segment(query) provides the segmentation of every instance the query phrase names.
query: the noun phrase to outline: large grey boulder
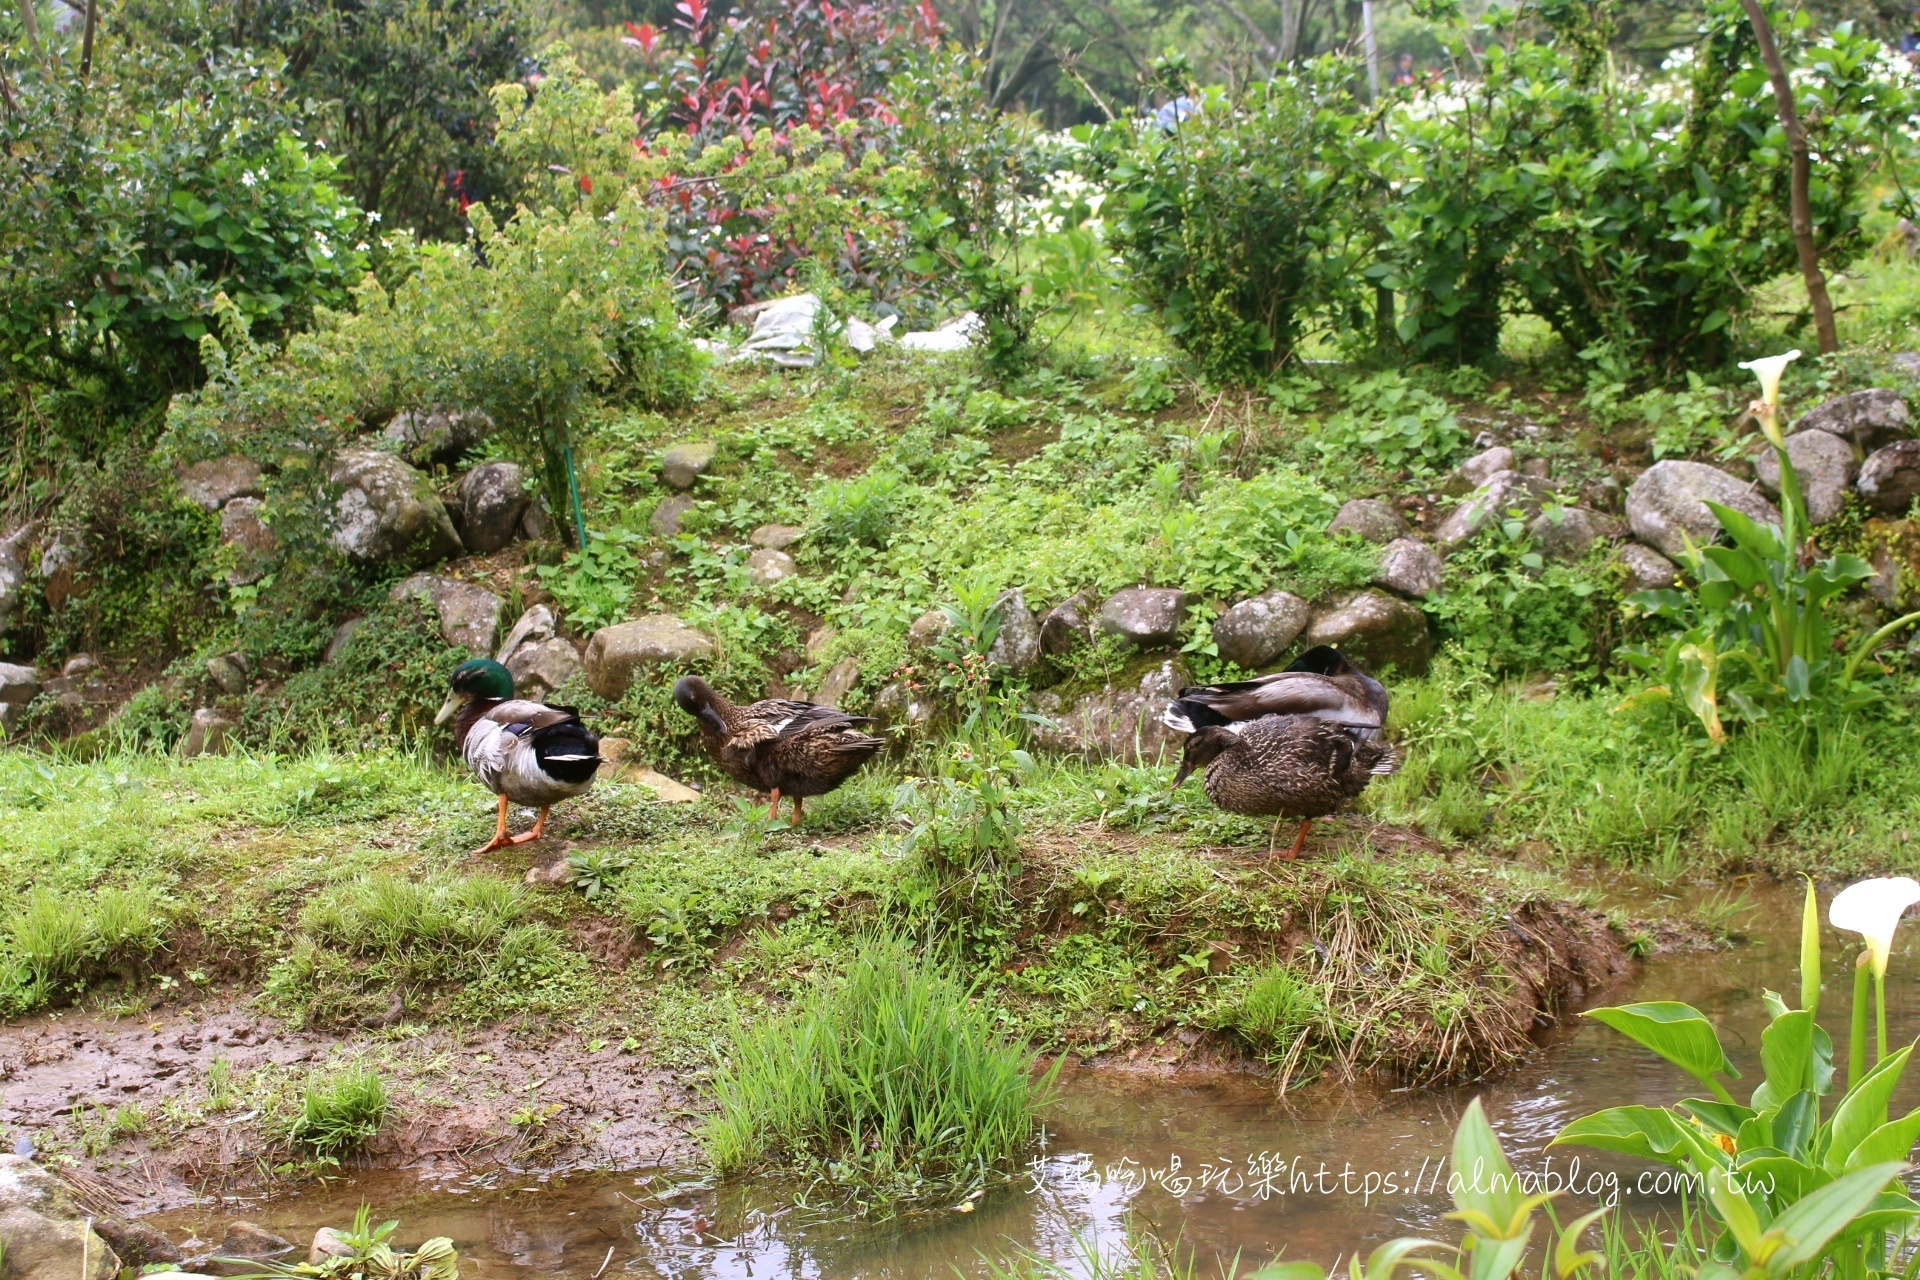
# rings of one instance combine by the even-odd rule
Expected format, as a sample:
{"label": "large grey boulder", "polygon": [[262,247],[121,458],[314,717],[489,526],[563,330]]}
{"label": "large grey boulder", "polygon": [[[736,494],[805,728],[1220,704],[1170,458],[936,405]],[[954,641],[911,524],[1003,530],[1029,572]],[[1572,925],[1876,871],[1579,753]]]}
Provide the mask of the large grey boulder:
{"label": "large grey boulder", "polygon": [[1673,562],[1651,548],[1638,543],[1626,543],[1618,550],[1617,557],[1626,570],[1626,588],[1630,591],[1665,589],[1675,585],[1679,578],[1678,568]]}
{"label": "large grey boulder", "polygon": [[1654,464],[1633,481],[1626,496],[1626,513],[1634,536],[1671,558],[1683,555],[1689,539],[1696,545],[1707,545],[1721,535],[1720,524],[1704,503],[1711,501],[1740,512],[1762,523],[1780,524],[1780,517],[1775,508],[1749,486],[1726,472],[1706,464],[1681,460],[1666,460]]}
{"label": "large grey boulder", "polygon": [[952,621],[943,609],[935,608],[925,612],[909,626],[906,637],[906,644],[909,652],[919,652],[932,649],[945,635],[952,625]]}
{"label": "large grey boulder", "polygon": [[1858,491],[1875,512],[1886,515],[1904,515],[1920,492],[1920,440],[1901,440],[1877,450],[1862,465],[1857,482]]}
{"label": "large grey boulder", "polygon": [[1464,544],[1493,522],[1503,519],[1510,511],[1517,511],[1522,519],[1530,520],[1539,513],[1544,501],[1554,491],[1549,481],[1514,470],[1503,470],[1493,474],[1451,512],[1435,532],[1435,542],[1448,549]]}
{"label": "large grey boulder", "polygon": [[401,411],[391,419],[383,433],[383,440],[399,453],[417,464],[449,463],[490,436],[494,424],[489,416],[478,411],[431,408]]}
{"label": "large grey boulder", "polygon": [[[1840,436],[1822,430],[1810,430],[1797,433],[1786,438],[1787,453],[1799,480],[1809,519],[1815,525],[1825,524],[1840,515],[1846,494],[1856,475],[1858,466],[1852,445]],[[1780,468],[1777,454],[1770,445],[1761,445],[1753,457],[1756,474],[1763,488],[1777,496],[1780,492]]]}
{"label": "large grey boulder", "polygon": [[1030,673],[1041,666],[1045,656],[1041,641],[1040,622],[1026,604],[1022,590],[1014,589],[1003,593],[996,602],[999,619],[999,629],[987,655],[990,662],[1021,675]]}
{"label": "large grey boulder", "polygon": [[260,497],[262,493],[262,471],[257,462],[240,455],[229,455],[218,458],[202,460],[176,471],[176,479],[183,496],[209,511],[218,510],[231,500],[240,497]]}
{"label": "large grey boulder", "polygon": [[178,750],[182,758],[194,758],[202,755],[221,754],[225,749],[228,736],[237,726],[213,707],[195,709],[192,714],[188,730],[179,743]]}
{"label": "large grey boulder", "polygon": [[711,441],[680,442],[666,450],[662,458],[662,477],[668,485],[679,490],[689,489],[710,467],[717,453],[717,446]]}
{"label": "large grey boulder", "polygon": [[1212,634],[1219,656],[1245,669],[1259,669],[1275,661],[1293,644],[1310,619],[1312,606],[1304,599],[1283,590],[1277,590],[1233,604],[1213,623]]}
{"label": "large grey boulder", "polygon": [[475,654],[486,655],[492,651],[503,605],[500,597],[483,587],[438,575],[419,573],[411,576],[394,585],[389,594],[390,600],[399,601],[409,597],[421,598],[432,608],[439,622],[441,634],[448,644],[463,647]]}
{"label": "large grey boulder", "polygon": [[494,461],[475,467],[462,478],[458,488],[461,537],[467,549],[474,554],[489,554],[510,544],[518,534],[528,501],[522,467],[510,461]]}
{"label": "large grey boulder", "polygon": [[799,568],[794,558],[785,551],[768,548],[759,548],[750,553],[747,561],[748,579],[754,586],[771,587],[798,574]]}
{"label": "large grey boulder", "polygon": [[1473,488],[1478,488],[1500,472],[1517,470],[1514,451],[1509,447],[1498,444],[1464,461],[1454,471]]}
{"label": "large grey boulder", "polygon": [[164,1233],[144,1222],[108,1217],[94,1221],[94,1228],[115,1252],[124,1266],[137,1269],[150,1264],[164,1265],[182,1263],[186,1254]]}
{"label": "large grey boulder", "polygon": [[1378,545],[1384,545],[1406,535],[1408,529],[1404,520],[1388,501],[1370,498],[1356,498],[1344,503],[1328,527],[1328,533],[1352,532],[1366,541]]}
{"label": "large grey boulder", "polygon": [[1049,656],[1063,657],[1090,640],[1095,598],[1089,592],[1080,592],[1059,603],[1043,615],[1040,624],[1042,648]]}
{"label": "large grey boulder", "polygon": [[1528,525],[1528,535],[1534,547],[1547,559],[1566,561],[1577,560],[1584,556],[1600,536],[1592,514],[1580,508],[1562,508],[1552,511],[1544,511]]}
{"label": "large grey boulder", "polygon": [[521,645],[539,643],[557,635],[556,620],[550,608],[544,604],[536,604],[524,611],[507,633],[495,655],[495,660],[504,663]]}
{"label": "large grey boulder", "polygon": [[355,634],[361,630],[368,619],[363,616],[349,619],[341,623],[335,630],[324,653],[322,660],[323,664],[330,665],[341,661]]}
{"label": "large grey boulder", "polygon": [[846,657],[835,664],[827,671],[812,700],[822,705],[839,706],[858,683],[860,674],[859,661],[852,657]]}
{"label": "large grey boulder", "polygon": [[1444,574],[1444,564],[1438,552],[1414,538],[1399,538],[1388,544],[1383,551],[1380,565],[1373,579],[1374,583],[1404,596],[1417,599],[1425,599],[1440,590]]}
{"label": "large grey boulder", "polygon": [[1186,592],[1172,588],[1134,587],[1117,592],[1102,604],[1097,624],[1101,630],[1138,650],[1147,650],[1177,646],[1190,597]]}
{"label": "large grey boulder", "polygon": [[424,474],[388,452],[368,449],[349,449],[335,456],[330,466],[330,479],[341,490],[334,509],[333,544],[351,559],[363,565],[393,564],[406,568],[420,567],[460,554],[461,544],[452,520]]}
{"label": "large grey boulder", "polygon": [[234,568],[227,573],[228,584],[236,586],[251,585],[265,574],[267,561],[277,545],[277,540],[270,526],[261,518],[262,500],[254,497],[235,497],[220,510],[220,542],[234,548]]}
{"label": "large grey boulder", "polygon": [[1794,421],[1791,430],[1796,434],[1811,430],[1817,430],[1852,440],[1865,452],[1908,435],[1910,420],[1909,408],[1899,393],[1887,388],[1871,388],[1835,397],[1821,404]]}
{"label": "large grey boulder", "polygon": [[38,522],[29,522],[0,537],[0,631],[5,631],[10,625],[14,609],[18,606],[25,586],[27,569],[27,547],[38,530]]}
{"label": "large grey boulder", "polygon": [[0,1240],[6,1240],[5,1263],[8,1280],[114,1280],[121,1268],[121,1261],[94,1230],[56,1177],[25,1156],[0,1155]]}
{"label": "large grey boulder", "polygon": [[1373,671],[1391,665],[1404,675],[1424,672],[1432,658],[1432,640],[1425,614],[1412,603],[1378,590],[1364,590],[1336,600],[1316,612],[1306,631],[1308,645],[1331,645]]}
{"label": "large grey boulder", "polygon": [[36,669],[30,665],[0,662],[0,704],[24,705],[32,701],[42,690]]}
{"label": "large grey boulder", "polygon": [[764,524],[752,530],[749,536],[749,542],[753,547],[784,551],[799,539],[805,531],[801,527],[777,524]]}
{"label": "large grey boulder", "polygon": [[714,652],[712,640],[673,615],[652,615],[603,628],[594,634],[588,644],[584,662],[588,686],[600,697],[615,701],[624,695],[637,672],[649,667],[683,663]]}
{"label": "large grey boulder", "polygon": [[1042,750],[1138,763],[1162,761],[1178,755],[1184,736],[1166,727],[1159,719],[1169,701],[1176,696],[1185,678],[1170,660],[1146,672],[1136,683],[1107,686],[1069,701],[1049,690],[1036,696],[1035,708],[1052,723],[1034,728],[1031,740]]}
{"label": "large grey boulder", "polygon": [[658,502],[648,519],[649,531],[657,537],[672,538],[680,533],[685,515],[696,507],[696,501],[690,494],[674,493]]}
{"label": "large grey boulder", "polygon": [[517,696],[542,699],[561,687],[584,668],[578,652],[570,641],[556,636],[544,640],[520,645],[506,660],[505,665],[514,678]]}

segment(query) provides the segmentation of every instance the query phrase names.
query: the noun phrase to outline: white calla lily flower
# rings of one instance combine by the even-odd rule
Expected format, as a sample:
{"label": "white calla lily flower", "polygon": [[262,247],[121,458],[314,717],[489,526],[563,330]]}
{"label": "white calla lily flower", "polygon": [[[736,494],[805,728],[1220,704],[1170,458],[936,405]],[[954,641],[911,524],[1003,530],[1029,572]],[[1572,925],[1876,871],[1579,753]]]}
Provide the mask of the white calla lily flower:
{"label": "white calla lily flower", "polygon": [[1909,876],[1863,880],[1849,886],[1834,897],[1829,906],[1829,921],[1834,927],[1861,934],[1868,950],[1875,979],[1885,978],[1892,938],[1905,911],[1920,900],[1920,883]]}
{"label": "white calla lily flower", "polygon": [[1777,406],[1779,398],[1779,388],[1786,366],[1801,356],[1801,350],[1794,349],[1782,354],[1740,363],[1737,367],[1754,372],[1762,386],[1762,401],[1770,406]]}
{"label": "white calla lily flower", "polygon": [[1762,392],[1761,399],[1753,404],[1753,410],[1765,436],[1776,448],[1784,448],[1784,438],[1778,423],[1779,386],[1786,366],[1802,354],[1797,348],[1783,354],[1740,363],[1738,367],[1752,371],[1760,381]]}

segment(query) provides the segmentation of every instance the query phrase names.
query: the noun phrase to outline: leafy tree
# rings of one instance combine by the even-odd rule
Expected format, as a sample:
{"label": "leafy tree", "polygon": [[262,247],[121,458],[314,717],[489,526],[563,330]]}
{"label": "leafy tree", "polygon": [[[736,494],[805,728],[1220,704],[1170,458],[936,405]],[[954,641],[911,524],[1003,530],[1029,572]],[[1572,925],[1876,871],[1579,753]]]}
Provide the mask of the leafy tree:
{"label": "leafy tree", "polygon": [[175,45],[210,55],[225,46],[282,55],[290,94],[308,104],[308,129],[338,155],[341,182],[363,208],[379,213],[388,224],[438,236],[459,234],[461,203],[509,193],[490,149],[492,123],[489,90],[526,72],[532,19],[524,0],[136,0],[125,13],[133,39]]}
{"label": "leafy tree", "polygon": [[300,137],[273,67],[236,53],[190,64],[173,51],[145,50],[129,55],[84,81],[63,69],[22,76],[12,88],[13,109],[0,114],[0,358],[11,381],[97,398],[108,413],[139,408],[191,383],[197,375],[195,342],[207,331],[215,298],[223,294],[262,332],[273,335],[309,321],[316,307],[344,303],[350,283],[365,269],[360,212],[334,186],[335,163]]}

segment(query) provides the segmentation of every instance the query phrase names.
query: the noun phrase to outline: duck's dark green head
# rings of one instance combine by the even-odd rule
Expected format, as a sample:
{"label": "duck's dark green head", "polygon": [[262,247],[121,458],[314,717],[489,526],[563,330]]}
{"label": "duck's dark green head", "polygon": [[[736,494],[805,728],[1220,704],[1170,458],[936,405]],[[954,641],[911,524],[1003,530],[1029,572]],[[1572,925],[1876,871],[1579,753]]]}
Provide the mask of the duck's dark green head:
{"label": "duck's dark green head", "polygon": [[492,659],[479,658],[462,663],[452,672],[449,683],[451,693],[435,717],[435,724],[444,723],[455,715],[462,703],[470,699],[506,700],[514,695],[514,679],[506,667]]}

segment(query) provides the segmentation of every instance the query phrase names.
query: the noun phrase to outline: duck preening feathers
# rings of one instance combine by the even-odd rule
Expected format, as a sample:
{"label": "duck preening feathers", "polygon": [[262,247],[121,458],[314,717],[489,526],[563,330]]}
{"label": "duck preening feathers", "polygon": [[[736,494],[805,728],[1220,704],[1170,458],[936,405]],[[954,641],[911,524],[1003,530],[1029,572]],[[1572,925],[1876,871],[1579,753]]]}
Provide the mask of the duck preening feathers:
{"label": "duck preening feathers", "polygon": [[[449,696],[436,717],[436,725],[453,718],[455,743],[475,777],[499,797],[497,827],[492,841],[478,853],[542,838],[551,805],[590,790],[600,764],[597,737],[583,724],[574,708],[514,698],[513,678],[504,666],[486,658],[463,662],[451,675]],[[510,802],[538,808],[538,818],[529,832],[508,836],[508,814]]]}
{"label": "duck preening feathers", "polygon": [[677,704],[696,719],[703,746],[729,777],[744,785],[771,795],[770,816],[777,818],[782,795],[793,799],[793,824],[801,822],[803,797],[823,795],[836,789],[884,746],[885,740],[860,728],[872,719],[849,715],[835,708],[796,700],[768,699],[741,706],[728,701],[697,675],[678,680],[673,693]]}
{"label": "duck preening feathers", "polygon": [[1374,776],[1393,773],[1399,765],[1394,751],[1382,738],[1389,698],[1380,682],[1329,646],[1310,649],[1286,671],[1241,682],[1187,688],[1169,705],[1162,722],[1189,735],[1173,785],[1178,788],[1195,769],[1204,769],[1203,786],[1211,801],[1229,812],[1277,818],[1298,818],[1301,824],[1287,859],[1300,855],[1314,819],[1331,814],[1358,797]]}

